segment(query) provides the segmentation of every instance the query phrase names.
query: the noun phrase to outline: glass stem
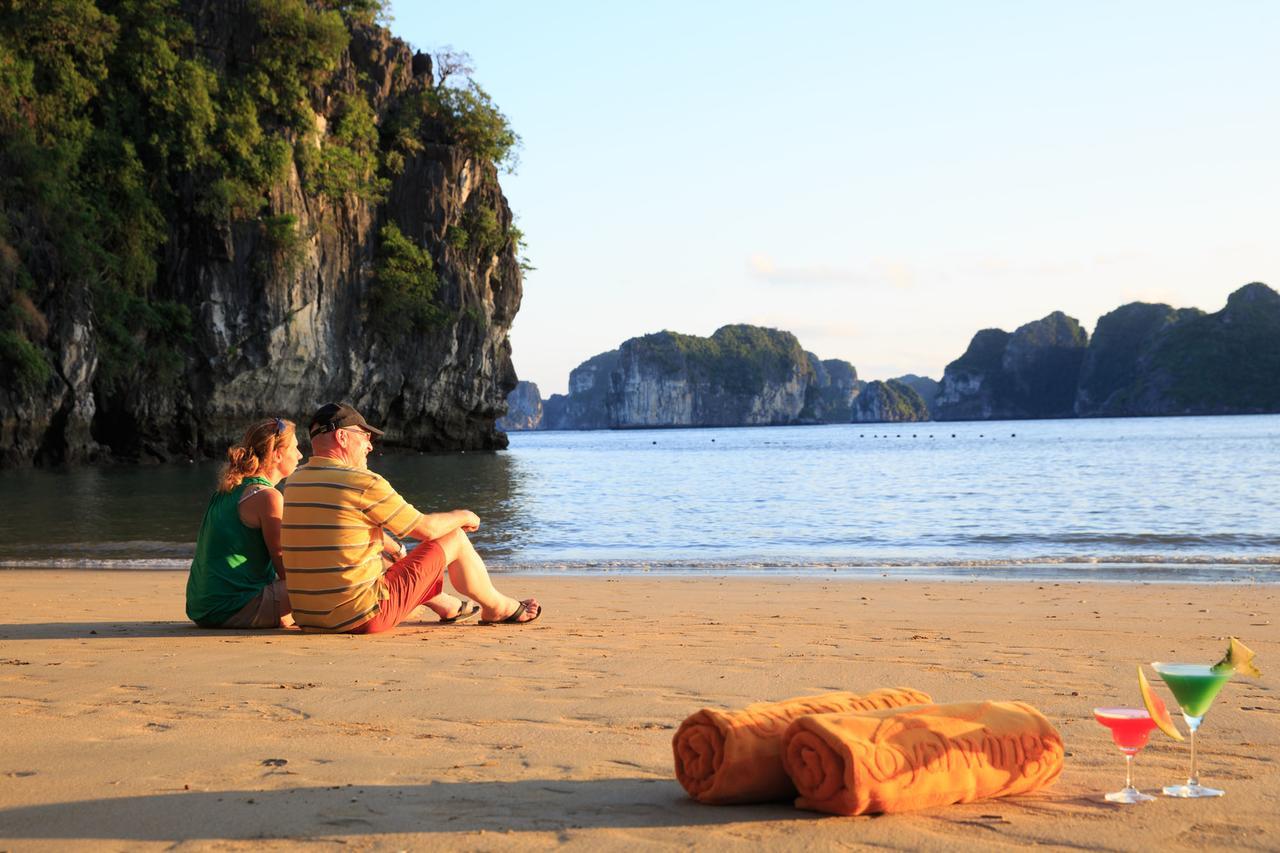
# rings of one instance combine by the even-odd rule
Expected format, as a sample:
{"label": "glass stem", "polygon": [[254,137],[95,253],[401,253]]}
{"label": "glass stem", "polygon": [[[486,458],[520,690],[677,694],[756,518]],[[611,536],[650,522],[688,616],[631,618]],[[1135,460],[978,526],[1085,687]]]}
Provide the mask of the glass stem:
{"label": "glass stem", "polygon": [[1196,731],[1193,727],[1190,732],[1190,750],[1191,756],[1190,773],[1187,785],[1193,787],[1199,786],[1196,761]]}
{"label": "glass stem", "polygon": [[1125,757],[1126,759],[1126,789],[1131,790],[1133,789],[1132,773],[1133,755],[1126,753]]}

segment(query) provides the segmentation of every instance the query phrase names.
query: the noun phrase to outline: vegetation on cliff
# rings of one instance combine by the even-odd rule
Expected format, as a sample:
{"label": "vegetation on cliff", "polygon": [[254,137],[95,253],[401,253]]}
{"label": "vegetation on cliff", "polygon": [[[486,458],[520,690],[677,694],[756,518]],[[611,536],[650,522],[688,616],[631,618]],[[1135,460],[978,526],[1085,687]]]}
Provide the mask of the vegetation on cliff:
{"label": "vegetation on cliff", "polygon": [[812,371],[805,353],[793,334],[777,330],[740,324],[721,327],[708,338],[666,331],[648,335],[628,342],[635,350],[636,355],[665,373],[674,374],[686,371],[690,381],[706,383],[732,393],[747,395],[758,394],[766,383],[784,382],[797,370],[807,377]]}
{"label": "vegetation on cliff", "polygon": [[853,412],[852,417],[855,422],[907,422],[924,421],[929,419],[929,410],[922,397],[912,388],[896,380],[891,379],[885,382],[877,381],[870,382],[853,403]]}
{"label": "vegetation on cliff", "polygon": [[1202,412],[1235,411],[1253,412],[1280,411],[1280,294],[1259,283],[1253,283],[1233,293],[1220,312],[1188,317],[1172,327],[1150,354],[1151,370],[1167,372],[1171,379],[1169,392],[1175,406]]}
{"label": "vegetation on cliff", "polygon": [[[513,168],[520,140],[484,90],[463,75],[422,86],[380,107],[387,90],[366,73],[377,59],[350,55],[358,35],[371,45],[382,10],[379,0],[231,0],[226,8],[168,0],[37,0],[0,5],[0,397],[37,403],[68,382],[59,359],[60,342],[73,324],[90,330],[91,383],[100,414],[121,398],[177,388],[192,365],[193,303],[165,273],[177,261],[174,235],[208,234],[258,234],[261,249],[247,264],[260,283],[296,275],[307,234],[280,195],[293,175],[308,195],[329,205],[381,202],[410,157],[432,144],[461,148],[486,164]],[[379,271],[365,306],[385,334],[439,323],[432,253],[443,250],[405,235],[388,209],[377,252]],[[522,246],[521,234],[479,193],[467,212],[468,251],[495,253]],[[89,306],[76,316],[67,305]]]}
{"label": "vegetation on cliff", "polygon": [[919,376],[915,374],[907,374],[893,378],[893,380],[909,387],[920,395],[926,407],[931,411],[941,386],[940,382],[926,376]]}
{"label": "vegetation on cliff", "polygon": [[849,362],[837,359],[822,360],[812,353],[806,353],[811,369],[811,376],[805,389],[805,404],[798,416],[801,421],[820,423],[847,423],[852,419],[852,403],[865,384],[858,379],[856,368]]}
{"label": "vegetation on cliff", "polygon": [[1234,292],[1223,309],[1214,313],[1139,303],[1124,306],[1100,319],[1094,341],[1097,353],[1091,352],[1083,370],[1076,408],[1079,414],[1200,414],[1280,411],[1280,294],[1256,281]]}
{"label": "vegetation on cliff", "polygon": [[395,342],[414,330],[442,322],[444,316],[435,299],[438,280],[430,254],[406,237],[392,221],[381,228],[374,282],[369,295],[369,308],[373,331],[389,342]]}
{"label": "vegetation on cliff", "polygon": [[1012,334],[1004,355],[1002,365],[1010,388],[1013,411],[1020,417],[1068,417],[1072,415],[1079,375],[1088,342],[1088,335],[1077,320],[1058,310],[1041,319],[1021,326]]}
{"label": "vegetation on cliff", "polygon": [[1004,352],[1010,338],[1010,334],[1000,329],[984,329],[975,334],[965,352],[947,366],[947,370],[959,373],[982,374],[998,373],[1001,369]]}
{"label": "vegetation on cliff", "polygon": [[1118,413],[1140,406],[1146,389],[1143,364],[1144,356],[1163,332],[1180,320],[1204,314],[1196,309],[1176,309],[1164,304],[1130,303],[1100,317],[1082,366],[1075,406],[1076,413]]}
{"label": "vegetation on cliff", "polygon": [[1060,312],[1054,312],[1041,319],[1025,324],[1011,334],[995,328],[983,330],[975,335],[965,353],[947,366],[939,392],[931,409],[933,416],[940,420],[1001,418],[1042,418],[1071,416],[1081,366],[1089,337],[1076,320]]}
{"label": "vegetation on cliff", "polygon": [[931,409],[939,420],[1000,418],[1260,413],[1280,411],[1280,294],[1265,284],[1253,282],[1232,293],[1223,309],[1212,314],[1196,309],[1176,309],[1164,304],[1130,303],[1101,317],[1091,339],[1075,320],[1058,311],[1011,334],[992,329],[977,333],[963,356],[948,365],[939,395]]}

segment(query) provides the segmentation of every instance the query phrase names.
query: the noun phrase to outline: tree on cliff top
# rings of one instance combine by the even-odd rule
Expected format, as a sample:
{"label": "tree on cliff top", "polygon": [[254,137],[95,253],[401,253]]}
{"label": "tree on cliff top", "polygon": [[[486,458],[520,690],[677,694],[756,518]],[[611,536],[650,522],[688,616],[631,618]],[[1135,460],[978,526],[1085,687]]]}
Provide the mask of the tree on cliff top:
{"label": "tree on cliff top", "polygon": [[513,130],[508,119],[497,107],[490,96],[472,77],[475,70],[473,61],[469,54],[445,45],[432,53],[432,62],[436,75],[434,86],[407,99],[398,114],[391,119],[385,132],[392,140],[397,157],[391,165],[395,169],[431,130],[423,124],[427,119],[443,128],[448,143],[462,146],[478,157],[509,173],[517,171],[521,138]]}
{"label": "tree on cliff top", "polygon": [[443,88],[451,76],[463,77],[470,81],[475,70],[472,58],[468,53],[456,50],[449,44],[435,50],[431,55],[436,74],[435,88]]}

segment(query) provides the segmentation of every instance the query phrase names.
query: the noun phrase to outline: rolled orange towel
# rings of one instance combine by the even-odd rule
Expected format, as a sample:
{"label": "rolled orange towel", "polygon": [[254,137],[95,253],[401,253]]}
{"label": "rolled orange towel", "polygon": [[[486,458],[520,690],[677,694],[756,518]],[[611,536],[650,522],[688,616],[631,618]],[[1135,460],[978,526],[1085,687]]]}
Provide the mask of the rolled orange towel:
{"label": "rolled orange towel", "polygon": [[857,714],[823,714],[800,717],[785,731],[784,765],[798,792],[796,807],[842,815],[905,811],[987,798],[1028,793],[1052,782],[1062,771],[1064,753],[1062,739],[1049,721],[1035,708],[1021,702],[979,702],[939,705]]}
{"label": "rolled orange towel", "polygon": [[672,739],[676,776],[689,795],[700,802],[712,804],[750,803],[792,798],[796,792],[782,765],[782,737],[791,721],[806,714],[870,711],[932,702],[928,694],[906,688],[885,688],[864,695],[842,692],[790,699],[781,702],[753,704],[738,712],[704,708],[685,719]]}

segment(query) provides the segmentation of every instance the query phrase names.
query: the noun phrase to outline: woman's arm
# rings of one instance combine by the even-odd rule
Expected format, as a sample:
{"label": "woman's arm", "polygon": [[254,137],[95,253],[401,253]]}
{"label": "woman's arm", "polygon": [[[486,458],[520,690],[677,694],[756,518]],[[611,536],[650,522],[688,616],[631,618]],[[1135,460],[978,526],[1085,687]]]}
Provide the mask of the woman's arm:
{"label": "woman's arm", "polygon": [[286,574],[282,553],[281,528],[283,508],[283,496],[276,488],[264,488],[241,502],[239,512],[241,519],[247,526],[260,529],[269,554],[279,578],[284,578]]}

